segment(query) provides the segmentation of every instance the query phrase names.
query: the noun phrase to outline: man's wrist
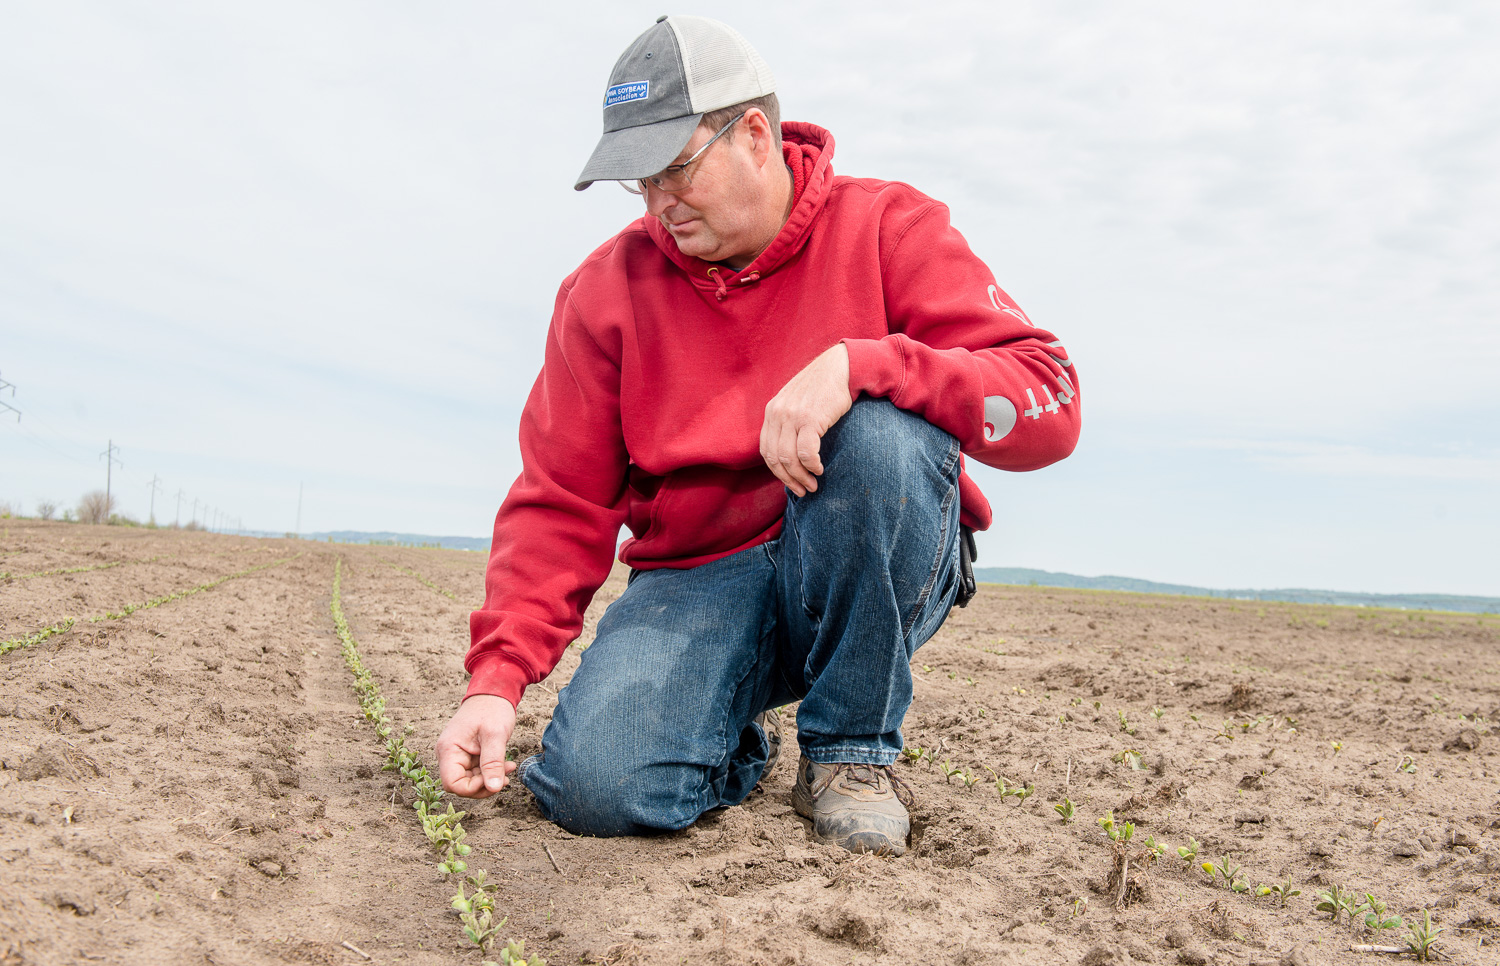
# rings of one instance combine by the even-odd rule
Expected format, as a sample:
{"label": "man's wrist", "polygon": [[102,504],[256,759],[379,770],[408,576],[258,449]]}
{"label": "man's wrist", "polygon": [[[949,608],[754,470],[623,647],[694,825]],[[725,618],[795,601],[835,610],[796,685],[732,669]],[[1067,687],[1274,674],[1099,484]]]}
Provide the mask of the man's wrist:
{"label": "man's wrist", "polygon": [[518,707],[525,689],[530,682],[527,670],[497,654],[478,658],[470,667],[471,676],[463,699],[482,694],[494,695],[509,701],[513,707]]}

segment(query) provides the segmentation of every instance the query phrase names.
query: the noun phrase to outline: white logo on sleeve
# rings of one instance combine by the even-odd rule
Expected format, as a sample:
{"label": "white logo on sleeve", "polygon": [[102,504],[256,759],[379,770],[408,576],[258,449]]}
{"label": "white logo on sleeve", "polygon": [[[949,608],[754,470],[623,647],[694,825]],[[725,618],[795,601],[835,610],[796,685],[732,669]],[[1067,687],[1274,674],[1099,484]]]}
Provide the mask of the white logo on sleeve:
{"label": "white logo on sleeve", "polygon": [[984,435],[987,442],[996,442],[1006,437],[1013,429],[1018,419],[1017,409],[1011,400],[1004,396],[998,395],[984,397]]}
{"label": "white logo on sleeve", "polygon": [[1031,320],[1016,306],[1003,301],[997,285],[991,284],[988,288],[989,300],[994,308],[1004,314],[1010,315],[1027,326],[1033,326]]}

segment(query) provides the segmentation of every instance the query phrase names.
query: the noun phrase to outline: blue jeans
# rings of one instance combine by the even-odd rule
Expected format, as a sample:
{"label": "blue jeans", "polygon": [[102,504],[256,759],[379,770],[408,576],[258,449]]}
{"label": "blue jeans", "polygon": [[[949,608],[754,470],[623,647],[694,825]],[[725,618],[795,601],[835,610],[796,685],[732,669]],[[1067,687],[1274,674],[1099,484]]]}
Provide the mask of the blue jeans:
{"label": "blue jeans", "polygon": [[892,764],[902,748],[901,724],[912,700],[911,655],[943,624],[958,586],[959,448],[956,438],[884,400],[861,399],[822,439],[823,474],[817,491],[799,499],[789,492],[781,537],[693,569],[633,571],[625,593],[608,608],[571,681],[561,690],[539,754],[522,762],[519,775],[548,819],[577,834],[616,835],[685,828],[709,809],[741,803],[757,783],[767,761],[768,741],[753,717],[770,708],[801,699],[796,721],[801,752],[814,761]]}

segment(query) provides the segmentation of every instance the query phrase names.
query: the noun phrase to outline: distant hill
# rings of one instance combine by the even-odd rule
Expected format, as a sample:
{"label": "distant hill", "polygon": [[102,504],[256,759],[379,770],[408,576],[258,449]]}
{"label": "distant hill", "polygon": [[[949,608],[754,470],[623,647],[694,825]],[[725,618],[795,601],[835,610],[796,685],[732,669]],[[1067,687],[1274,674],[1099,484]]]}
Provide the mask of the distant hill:
{"label": "distant hill", "polygon": [[1481,613],[1500,614],[1500,598],[1429,594],[1377,594],[1305,589],[1229,590],[1163,583],[1118,576],[1087,577],[1071,574],[1023,568],[975,567],[976,579],[982,582],[1179,595],[1202,596],[1242,600],[1256,600]]}
{"label": "distant hill", "polygon": [[[1213,597],[1240,600],[1254,600],[1494,614],[1500,614],[1500,598],[1431,594],[1380,594],[1292,588],[1263,590],[1219,589],[1164,583],[1119,576],[1090,577],[1028,568],[975,567],[975,576],[979,582],[1159,594]],[[440,536],[383,531],[328,531],[301,535],[301,539],[344,543],[444,548],[488,552],[492,540],[488,537]],[[246,535],[274,537],[286,534],[243,530]]]}
{"label": "distant hill", "polygon": [[492,541],[489,537],[439,536],[382,531],[376,532],[350,531],[329,531],[302,534],[301,539],[342,543],[395,545],[400,546],[433,546],[445,548],[488,552]]}

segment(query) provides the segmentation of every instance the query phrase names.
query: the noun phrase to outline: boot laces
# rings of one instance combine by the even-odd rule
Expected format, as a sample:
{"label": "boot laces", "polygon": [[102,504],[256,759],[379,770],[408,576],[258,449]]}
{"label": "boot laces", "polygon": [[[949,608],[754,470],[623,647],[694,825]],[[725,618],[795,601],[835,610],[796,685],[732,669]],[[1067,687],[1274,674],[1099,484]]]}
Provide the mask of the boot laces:
{"label": "boot laces", "polygon": [[810,788],[814,799],[841,778],[847,784],[863,784],[873,789],[877,794],[883,792],[885,784],[889,783],[891,789],[903,806],[909,809],[914,808],[914,798],[909,788],[895,773],[891,766],[860,763],[838,763],[830,766],[830,771]]}

